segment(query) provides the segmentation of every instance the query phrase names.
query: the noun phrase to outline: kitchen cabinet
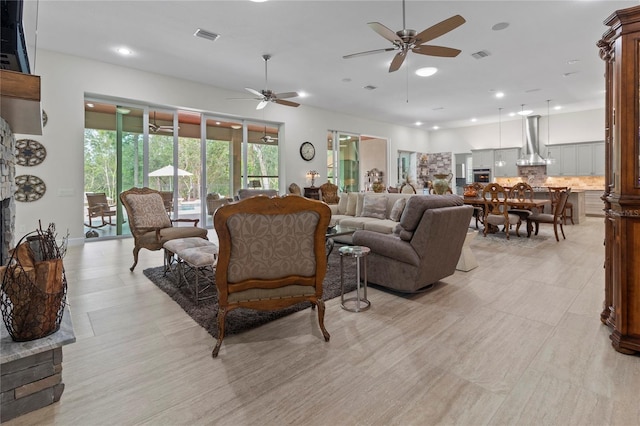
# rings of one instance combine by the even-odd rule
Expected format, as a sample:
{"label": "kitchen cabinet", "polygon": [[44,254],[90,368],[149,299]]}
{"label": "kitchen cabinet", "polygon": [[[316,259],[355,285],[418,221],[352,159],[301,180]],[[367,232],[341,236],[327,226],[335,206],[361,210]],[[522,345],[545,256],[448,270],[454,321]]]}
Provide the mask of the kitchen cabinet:
{"label": "kitchen cabinet", "polygon": [[494,165],[494,150],[472,150],[472,161],[474,169],[493,169]]}
{"label": "kitchen cabinet", "polygon": [[576,145],[577,163],[577,175],[582,176],[604,176],[604,142],[600,142],[598,143],[585,143]]}
{"label": "kitchen cabinet", "polygon": [[494,157],[496,162],[501,158],[505,162],[505,166],[499,167],[494,165],[494,176],[499,177],[515,177],[519,176],[516,162],[520,156],[520,148],[507,148],[503,149],[499,149],[494,151]]}
{"label": "kitchen cabinet", "polygon": [[605,189],[604,193],[605,229],[605,245],[604,308],[600,316],[601,321],[611,328],[610,339],[615,350],[627,354],[640,354],[640,159],[638,155],[640,146],[638,106],[640,102],[640,48],[640,5],[613,12],[604,22],[608,29],[598,43],[600,58],[605,61]]}

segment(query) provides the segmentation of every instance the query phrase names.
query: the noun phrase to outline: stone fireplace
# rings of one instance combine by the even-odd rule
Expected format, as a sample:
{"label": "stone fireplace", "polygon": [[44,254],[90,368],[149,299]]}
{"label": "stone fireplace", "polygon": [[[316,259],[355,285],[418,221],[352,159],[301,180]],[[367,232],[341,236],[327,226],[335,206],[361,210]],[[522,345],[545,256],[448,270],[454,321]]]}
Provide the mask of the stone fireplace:
{"label": "stone fireplace", "polygon": [[15,201],[12,195],[16,192],[15,183],[15,166],[16,162],[15,151],[15,138],[7,122],[0,116],[0,265],[4,265],[9,257],[8,251],[13,246],[15,230]]}

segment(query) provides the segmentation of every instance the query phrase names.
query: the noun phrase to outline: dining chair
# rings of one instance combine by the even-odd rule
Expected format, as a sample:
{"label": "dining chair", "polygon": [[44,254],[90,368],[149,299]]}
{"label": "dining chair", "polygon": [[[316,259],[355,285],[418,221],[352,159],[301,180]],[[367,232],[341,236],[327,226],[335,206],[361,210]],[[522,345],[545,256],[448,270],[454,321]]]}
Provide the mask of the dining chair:
{"label": "dining chair", "polygon": [[559,237],[557,229],[559,224],[563,239],[566,239],[563,228],[564,219],[563,212],[565,211],[566,203],[571,191],[571,187],[564,190],[557,190],[557,201],[554,207],[552,214],[544,213],[534,213],[527,217],[527,237],[530,237],[533,224],[535,224],[535,235],[538,235],[539,227],[539,223],[546,223],[553,224],[555,237],[559,243]]}
{"label": "dining chair", "polygon": [[405,193],[416,194],[416,190],[414,186],[410,183],[409,182],[405,182],[401,185],[400,189],[400,193]]}
{"label": "dining chair", "polygon": [[[554,209],[559,199],[559,194],[563,191],[567,191],[568,187],[563,186],[561,187],[548,187],[549,192],[549,196],[551,201],[552,211],[551,209],[552,214],[555,210]],[[573,225],[574,224],[573,217],[573,207],[572,203],[567,200],[564,211],[562,213],[562,217],[565,225],[568,217]],[[571,214],[567,214],[567,210],[569,210]]]}
{"label": "dining chair", "polygon": [[[464,186],[464,191],[463,193],[464,197],[475,198],[482,198],[482,191],[485,186],[480,183],[473,183]],[[484,209],[483,205],[473,205],[474,210],[473,215],[475,219],[475,225],[476,229],[479,229],[479,222],[481,222],[484,215]]]}
{"label": "dining chair", "polygon": [[497,227],[503,224],[506,237],[509,240],[509,235],[510,225],[516,224],[516,234],[519,238],[519,229],[522,221],[519,215],[509,213],[507,201],[509,195],[502,186],[496,183],[489,183],[483,188],[482,197],[484,201],[484,217],[483,215],[484,230],[483,235],[486,236],[491,226]]}
{"label": "dining chair", "polygon": [[[527,183],[523,182],[519,182],[513,185],[509,191],[509,198],[513,201],[529,202],[533,202],[534,195],[534,191],[532,187]],[[513,205],[509,209],[509,213],[516,214],[520,216],[521,220],[526,220],[527,217],[533,213],[530,209],[525,208],[522,206]]]}

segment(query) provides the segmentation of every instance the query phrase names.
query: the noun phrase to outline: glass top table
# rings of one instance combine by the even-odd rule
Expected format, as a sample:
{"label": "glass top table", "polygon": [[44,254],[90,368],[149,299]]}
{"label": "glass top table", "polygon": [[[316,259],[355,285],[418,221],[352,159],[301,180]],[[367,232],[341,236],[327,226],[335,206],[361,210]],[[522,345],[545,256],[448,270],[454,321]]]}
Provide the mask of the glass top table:
{"label": "glass top table", "polygon": [[325,235],[326,241],[325,245],[327,254],[327,260],[334,247],[335,241],[334,243],[333,237],[353,234],[356,231],[360,229],[358,228],[347,226],[342,226],[338,224],[331,227],[329,227]]}

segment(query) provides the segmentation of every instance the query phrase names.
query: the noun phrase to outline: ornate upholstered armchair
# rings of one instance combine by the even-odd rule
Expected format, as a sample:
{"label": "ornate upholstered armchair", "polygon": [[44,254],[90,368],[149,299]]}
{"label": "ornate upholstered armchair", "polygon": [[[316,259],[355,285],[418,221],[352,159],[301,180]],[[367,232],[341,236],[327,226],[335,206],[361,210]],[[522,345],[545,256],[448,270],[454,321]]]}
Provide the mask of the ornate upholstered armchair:
{"label": "ornate upholstered armchair", "polygon": [[[108,225],[115,225],[112,221],[112,217],[116,216],[117,212],[114,205],[109,204],[105,192],[97,193],[91,193],[86,193],[88,214],[88,222],[87,226],[91,228],[99,228]],[[96,226],[92,222],[92,218],[101,218],[101,224]]]}
{"label": "ornate upholstered armchair", "polygon": [[[129,270],[133,271],[138,261],[138,252],[143,248],[154,251],[162,249],[164,242],[178,238],[199,237],[207,239],[207,230],[196,226],[200,219],[181,219],[171,220],[168,215],[161,194],[157,191],[146,187],[142,188],[134,187],[120,194],[121,201],[127,211],[131,232],[134,238],[134,246],[133,250],[134,262]],[[193,223],[193,226],[173,226],[177,222],[184,222]]]}
{"label": "ornate upholstered armchair", "polygon": [[338,204],[340,199],[338,192],[338,186],[328,181],[319,187],[321,192],[322,200],[323,201],[328,204]]}
{"label": "ornate upholstered armchair", "polygon": [[302,192],[300,187],[297,183],[293,182],[295,183],[291,183],[288,188],[289,193],[295,195],[302,196]]}
{"label": "ornate upholstered armchair", "polygon": [[280,197],[254,197],[220,207],[214,215],[214,226],[219,238],[219,254],[215,277],[219,303],[218,318],[218,339],[211,356],[217,357],[225,332],[225,316],[230,311],[240,307],[261,310],[276,310],[305,301],[311,302],[313,307],[318,306],[318,322],[326,342],[331,338],[324,325],[323,281],[326,273],[327,263],[325,248],[325,235],[331,216],[330,208],[324,203],[292,195]]}

